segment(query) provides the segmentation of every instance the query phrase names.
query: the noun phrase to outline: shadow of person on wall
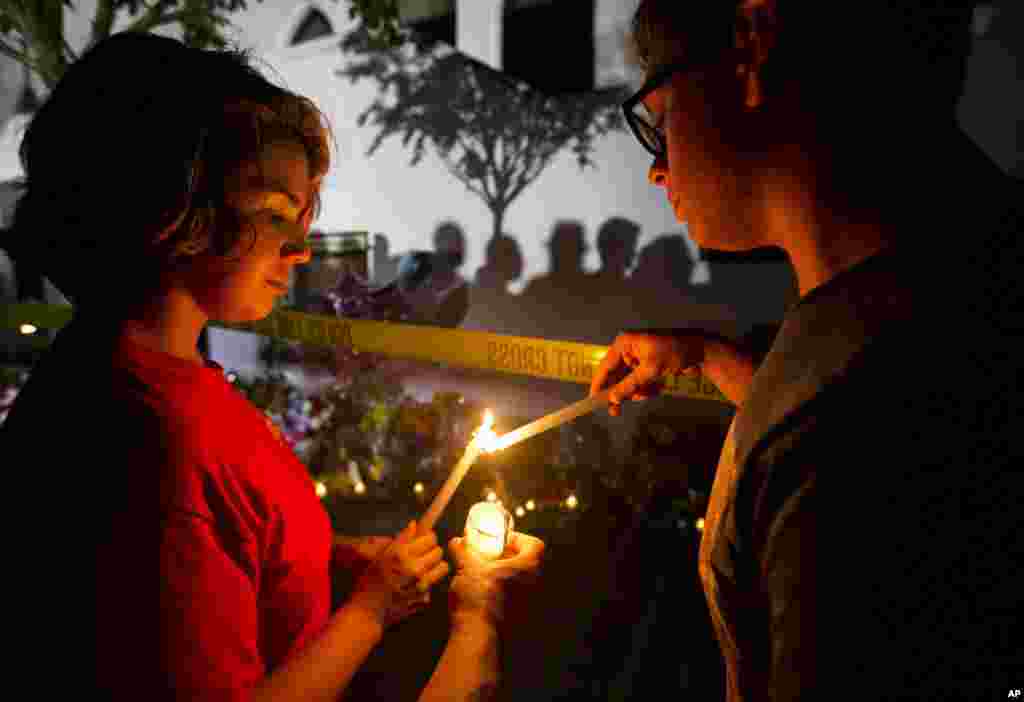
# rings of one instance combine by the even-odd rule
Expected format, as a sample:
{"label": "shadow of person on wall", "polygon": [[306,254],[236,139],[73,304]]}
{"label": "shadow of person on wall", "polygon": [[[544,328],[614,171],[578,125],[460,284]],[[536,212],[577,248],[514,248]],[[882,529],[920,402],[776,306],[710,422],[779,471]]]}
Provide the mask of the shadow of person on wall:
{"label": "shadow of person on wall", "polygon": [[596,304],[589,304],[587,275],[582,267],[583,257],[587,249],[583,224],[574,220],[560,220],[554,225],[551,237],[547,243],[550,257],[550,273],[533,278],[520,295],[525,318],[525,335],[555,339],[574,340],[583,340],[588,338],[593,325],[591,321],[599,312]]}
{"label": "shadow of person on wall", "polygon": [[635,309],[641,311],[630,326],[644,326],[650,328],[700,328],[728,334],[735,333],[738,318],[736,312],[728,306],[701,299],[697,287],[690,282],[696,265],[684,236],[677,233],[666,233],[654,239],[639,252],[637,264],[630,277],[634,292]]}
{"label": "shadow of person on wall", "polygon": [[372,248],[372,278],[371,283],[376,286],[383,285],[392,281],[397,277],[399,270],[399,262],[402,256],[390,255],[390,244],[386,236],[379,234],[374,234]]}
{"label": "shadow of person on wall", "polygon": [[712,250],[703,250],[702,255],[707,264],[710,278],[707,284],[695,288],[693,293],[698,302],[729,307],[748,326],[776,322],[784,316],[786,311],[799,297],[795,274],[785,254],[781,249],[767,247],[745,252],[727,252]]}
{"label": "shadow of person on wall", "polygon": [[462,228],[454,221],[444,221],[436,228],[433,237],[432,271],[427,284],[415,290],[408,296],[414,311],[411,322],[452,328],[461,325],[469,308],[469,286],[458,270],[464,264],[466,241]]}
{"label": "shadow of person on wall", "polygon": [[599,308],[593,322],[591,342],[609,345],[620,331],[632,323],[635,312],[633,297],[633,288],[627,276],[627,272],[636,257],[640,228],[636,222],[622,217],[612,217],[605,221],[598,230],[597,245],[601,261],[601,268],[596,272],[587,274],[586,278],[588,285],[587,298]]}
{"label": "shadow of person on wall", "polygon": [[522,320],[519,314],[519,297],[507,290],[510,284],[521,277],[524,266],[523,258],[519,244],[512,235],[502,234],[490,238],[485,248],[485,262],[476,272],[471,295],[471,305],[467,316],[463,323],[463,328],[505,334],[518,335],[522,333]]}

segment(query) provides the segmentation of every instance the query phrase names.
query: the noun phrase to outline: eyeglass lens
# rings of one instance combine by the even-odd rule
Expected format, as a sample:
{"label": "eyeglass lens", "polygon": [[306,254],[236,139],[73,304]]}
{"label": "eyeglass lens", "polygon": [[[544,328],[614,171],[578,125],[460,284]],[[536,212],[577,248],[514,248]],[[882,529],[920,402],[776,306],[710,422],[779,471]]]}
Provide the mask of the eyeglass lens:
{"label": "eyeglass lens", "polygon": [[653,153],[660,154],[664,151],[663,139],[659,130],[653,126],[653,120],[649,112],[646,108],[643,102],[638,102],[632,110],[636,127],[636,131],[646,147]]}

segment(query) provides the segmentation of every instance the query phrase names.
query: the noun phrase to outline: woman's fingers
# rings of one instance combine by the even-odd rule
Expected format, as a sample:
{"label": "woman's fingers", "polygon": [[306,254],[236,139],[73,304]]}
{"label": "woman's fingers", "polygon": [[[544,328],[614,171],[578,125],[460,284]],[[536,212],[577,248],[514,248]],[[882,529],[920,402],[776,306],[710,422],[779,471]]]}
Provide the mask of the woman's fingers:
{"label": "woman's fingers", "polygon": [[429,590],[449,573],[450,569],[448,563],[442,560],[430,568],[424,575],[419,578],[418,585],[420,591],[429,595]]}
{"label": "woman's fingers", "polygon": [[417,558],[429,552],[438,545],[437,538],[435,532],[431,531],[423,535],[419,536],[402,546],[402,552],[412,558]]}
{"label": "woman's fingers", "polygon": [[443,550],[438,546],[423,556],[415,560],[411,565],[411,570],[417,577],[421,577],[428,572],[438,564],[443,561]]}

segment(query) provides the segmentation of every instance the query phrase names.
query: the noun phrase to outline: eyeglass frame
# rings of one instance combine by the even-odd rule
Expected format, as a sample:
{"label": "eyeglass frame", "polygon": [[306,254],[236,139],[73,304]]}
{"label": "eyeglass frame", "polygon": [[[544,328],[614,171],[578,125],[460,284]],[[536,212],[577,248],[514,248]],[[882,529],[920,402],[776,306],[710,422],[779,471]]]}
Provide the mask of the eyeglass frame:
{"label": "eyeglass frame", "polygon": [[[629,126],[634,136],[646,150],[656,158],[663,158],[667,153],[667,142],[664,136],[663,128],[656,128],[634,112],[636,105],[640,103],[651,93],[664,85],[675,73],[686,70],[690,70],[706,63],[692,60],[668,64],[657,71],[654,75],[647,79],[635,94],[623,102],[621,106],[626,122]],[[660,147],[660,151],[656,151],[651,148],[641,133],[642,127],[638,124],[642,121],[645,126],[651,130]]]}
{"label": "eyeglass frame", "polygon": [[[622,103],[621,107],[626,121],[634,135],[644,148],[656,158],[664,158],[667,154],[667,142],[665,138],[663,129],[657,129],[652,125],[645,123],[654,133],[661,148],[660,153],[651,149],[641,135],[637,122],[642,119],[634,111],[635,106],[639,103],[653,91],[663,86],[675,73],[705,68],[722,59],[722,49],[715,52],[702,52],[701,56],[692,57],[688,60],[670,63],[656,71],[651,77],[647,79],[636,93]],[[725,54],[730,50],[726,49]]]}

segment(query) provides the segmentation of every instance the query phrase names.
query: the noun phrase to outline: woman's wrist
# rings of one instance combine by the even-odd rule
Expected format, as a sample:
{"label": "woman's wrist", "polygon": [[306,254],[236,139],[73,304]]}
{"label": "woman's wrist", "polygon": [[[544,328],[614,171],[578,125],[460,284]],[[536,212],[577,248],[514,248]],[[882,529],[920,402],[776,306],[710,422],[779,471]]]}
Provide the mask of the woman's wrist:
{"label": "woman's wrist", "polygon": [[498,635],[498,624],[494,617],[482,610],[476,609],[457,608],[451,613],[452,634],[468,634],[476,636],[485,635]]}
{"label": "woman's wrist", "polygon": [[378,641],[384,637],[385,626],[380,615],[370,607],[363,604],[356,600],[351,600],[338,608],[331,620],[344,620],[347,626],[356,626],[362,632]]}

